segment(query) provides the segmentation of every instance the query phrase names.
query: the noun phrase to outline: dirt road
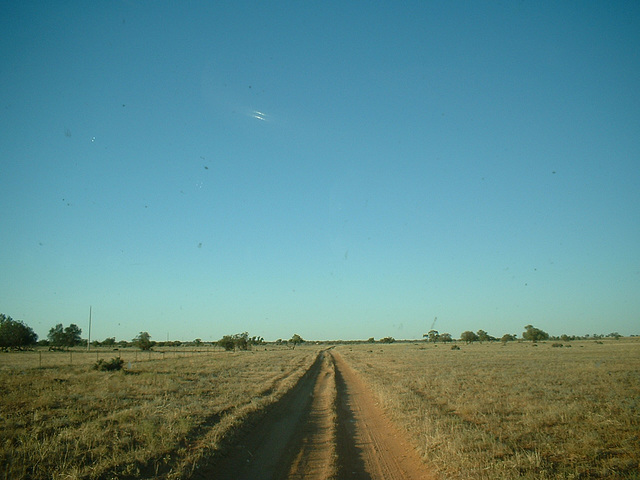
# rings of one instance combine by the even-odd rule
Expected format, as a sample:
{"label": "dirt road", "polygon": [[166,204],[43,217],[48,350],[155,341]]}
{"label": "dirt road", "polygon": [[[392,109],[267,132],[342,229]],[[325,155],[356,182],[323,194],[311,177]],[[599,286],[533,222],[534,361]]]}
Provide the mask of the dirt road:
{"label": "dirt road", "polygon": [[321,353],[313,365],[292,391],[288,394],[242,439],[234,446],[225,458],[198,471],[195,477],[205,479],[233,479],[237,480],[282,479],[365,479],[407,480],[434,478],[409,444],[405,442],[403,436],[387,419],[362,381],[336,351],[328,350]]}

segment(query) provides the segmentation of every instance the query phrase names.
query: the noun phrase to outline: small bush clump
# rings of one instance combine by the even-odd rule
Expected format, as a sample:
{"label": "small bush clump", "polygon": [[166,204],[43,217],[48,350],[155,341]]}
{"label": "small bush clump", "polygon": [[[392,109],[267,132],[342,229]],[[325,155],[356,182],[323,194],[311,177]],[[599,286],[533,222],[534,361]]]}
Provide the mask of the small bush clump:
{"label": "small bush clump", "polygon": [[97,361],[93,368],[99,371],[117,371],[122,369],[125,361],[120,358],[115,357],[108,361],[101,359]]}
{"label": "small bush clump", "polygon": [[563,344],[561,343],[554,343],[553,342],[552,347],[563,347]]}

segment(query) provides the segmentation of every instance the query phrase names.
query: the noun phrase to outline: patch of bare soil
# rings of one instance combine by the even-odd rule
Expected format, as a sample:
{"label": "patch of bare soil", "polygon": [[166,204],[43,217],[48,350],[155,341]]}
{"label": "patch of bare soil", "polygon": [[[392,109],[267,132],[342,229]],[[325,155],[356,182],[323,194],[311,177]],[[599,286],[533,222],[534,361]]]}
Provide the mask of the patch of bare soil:
{"label": "patch of bare soil", "polygon": [[297,385],[230,449],[225,457],[198,470],[193,478],[246,480],[273,479],[379,479],[404,480],[433,479],[413,447],[405,441],[404,437],[386,417],[363,382],[336,351],[327,350],[321,353],[315,363]]}

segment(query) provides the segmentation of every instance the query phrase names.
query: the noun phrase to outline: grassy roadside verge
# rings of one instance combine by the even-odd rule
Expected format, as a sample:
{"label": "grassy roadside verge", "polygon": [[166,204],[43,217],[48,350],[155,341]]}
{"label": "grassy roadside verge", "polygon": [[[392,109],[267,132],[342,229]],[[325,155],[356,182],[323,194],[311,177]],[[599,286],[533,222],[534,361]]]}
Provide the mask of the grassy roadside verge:
{"label": "grassy roadside verge", "polygon": [[0,370],[0,429],[2,436],[0,447],[0,478],[60,479],[65,478],[123,478],[150,477],[184,478],[203,456],[214,455],[248,415],[267,407],[292,387],[314,361],[319,349],[308,347],[292,350],[283,348],[246,352],[180,357],[140,362],[121,372],[100,372],[92,370],[89,364],[43,368],[4,368]]}
{"label": "grassy roadside verge", "polygon": [[449,346],[428,344],[364,345],[338,347],[341,354],[369,383],[390,415],[404,428],[425,459],[447,479],[639,478],[640,436],[640,343],[632,340],[612,341],[598,344],[594,342],[574,342],[571,348],[553,348],[551,342],[534,347],[529,343],[462,345],[460,350],[452,351]]}

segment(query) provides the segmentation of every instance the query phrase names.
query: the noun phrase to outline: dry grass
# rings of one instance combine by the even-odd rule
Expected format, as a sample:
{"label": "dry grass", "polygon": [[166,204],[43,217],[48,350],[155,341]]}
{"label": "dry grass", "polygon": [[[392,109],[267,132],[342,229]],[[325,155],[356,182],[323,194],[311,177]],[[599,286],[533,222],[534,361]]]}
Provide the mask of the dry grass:
{"label": "dry grass", "polygon": [[465,345],[457,352],[444,345],[423,344],[365,345],[340,347],[340,352],[369,382],[390,414],[404,427],[426,460],[448,479],[640,478],[640,342],[623,338],[619,341],[591,342],[573,342],[571,348],[551,348],[551,342],[534,346],[525,343]]}
{"label": "dry grass", "polygon": [[203,460],[219,453],[242,425],[282,396],[313,363],[319,349],[309,347],[290,350],[285,348],[236,353],[221,352],[168,358],[141,356],[137,363],[124,357],[126,370],[112,373],[91,370],[96,358],[95,352],[83,363],[74,358],[74,365],[42,368],[33,367],[19,368],[19,359],[34,359],[23,354],[2,354],[0,360],[0,478],[64,479],[125,478],[185,478]]}

